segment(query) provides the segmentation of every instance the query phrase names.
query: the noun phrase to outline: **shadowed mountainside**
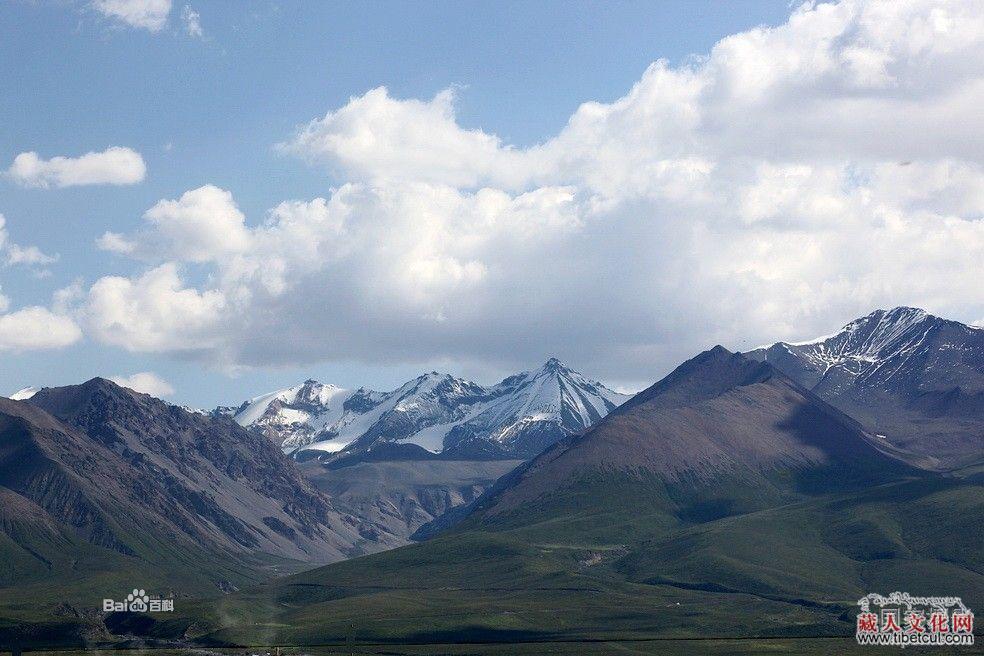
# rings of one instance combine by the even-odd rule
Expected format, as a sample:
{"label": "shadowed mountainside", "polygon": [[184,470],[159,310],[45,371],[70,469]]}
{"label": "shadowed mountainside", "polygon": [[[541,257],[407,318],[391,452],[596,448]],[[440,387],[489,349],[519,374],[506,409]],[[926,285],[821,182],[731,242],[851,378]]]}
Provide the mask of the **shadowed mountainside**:
{"label": "shadowed mountainside", "polygon": [[385,548],[367,525],[331,507],[330,501],[305,481],[294,464],[264,437],[250,433],[228,419],[209,419],[98,378],[81,385],[40,390],[28,401],[0,400],[0,617],[0,636],[64,623],[63,637],[99,629],[98,608],[103,598],[115,598],[136,586],[180,599],[211,594],[300,569],[308,563],[324,563]]}
{"label": "shadowed mountainside", "polygon": [[844,635],[853,630],[852,609],[857,598],[871,591],[906,590],[913,594],[938,594],[940,582],[970,605],[984,601],[981,543],[984,520],[984,480],[974,467],[946,475],[920,471],[896,458],[891,446],[774,369],[718,347],[689,361],[585,433],[568,438],[504,478],[470,507],[470,514],[457,527],[426,542],[305,572],[226,597],[216,604],[195,604],[173,621],[148,627],[148,635],[169,636],[179,628],[198,641],[249,644],[256,640],[302,644],[358,639],[393,643],[501,640],[591,640],[697,636]]}
{"label": "shadowed mountainside", "polygon": [[937,317],[917,308],[898,307],[890,310],[879,310],[849,323],[834,335],[796,344],[782,342],[747,353],[750,358],[769,362],[808,389],[863,423],[871,432],[941,468],[957,466],[974,461],[984,449],[984,329]]}

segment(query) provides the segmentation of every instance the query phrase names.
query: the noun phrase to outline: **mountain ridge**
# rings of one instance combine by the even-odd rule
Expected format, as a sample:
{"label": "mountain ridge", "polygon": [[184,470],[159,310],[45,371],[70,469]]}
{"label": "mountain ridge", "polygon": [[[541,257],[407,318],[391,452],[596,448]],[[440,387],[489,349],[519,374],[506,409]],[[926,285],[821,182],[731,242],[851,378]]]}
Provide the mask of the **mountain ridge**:
{"label": "mountain ridge", "polygon": [[503,458],[530,457],[558,439],[589,426],[629,398],[569,368],[553,357],[538,369],[509,376],[497,384],[487,387],[449,375],[430,371],[387,393],[362,388],[352,391],[311,379],[292,387],[256,397],[234,409],[219,407],[212,413],[229,415],[240,424],[258,430],[282,445],[284,451],[302,458],[309,451],[328,459],[340,452],[364,455],[387,444],[398,446],[404,457],[427,457],[427,453],[458,458]]}
{"label": "mountain ridge", "polygon": [[917,469],[898,458],[886,442],[773,366],[717,347],[692,359],[587,430],[566,437],[505,476],[467,508],[465,519],[416,545],[305,572],[223,599],[220,614],[203,604],[188,612],[188,621],[199,621],[200,640],[255,641],[259,627],[275,626],[278,641],[339,642],[352,623],[336,616],[354,603],[360,610],[360,634],[373,641],[577,641],[624,638],[792,635],[851,636],[854,630],[855,600],[872,590],[905,590],[929,596],[942,580],[972,607],[984,598],[980,529],[984,506],[979,469],[947,474]]}
{"label": "mountain ridge", "polygon": [[[231,553],[267,553],[285,558],[329,562],[357,553],[354,545],[366,541],[359,535],[358,522],[336,512],[328,501],[305,481],[293,464],[260,436],[254,436],[229,420],[193,414],[155,398],[119,386],[107,379],[95,378],[79,385],[42,389],[26,401],[3,400],[3,415],[23,417],[43,432],[27,430],[31,441],[71,479],[77,479],[89,496],[108,496],[119,509],[114,518],[129,517],[129,534],[153,527],[155,534],[170,534],[206,549]],[[5,460],[6,479],[19,478],[21,490],[44,492],[29,477],[44,476],[44,467],[35,475],[25,461]],[[57,442],[43,438],[48,434],[59,436]]]}
{"label": "mountain ridge", "polygon": [[[477,504],[495,512],[503,497],[514,495],[519,499],[507,504],[510,508],[596,472],[648,470],[672,485],[679,483],[698,489],[708,480],[737,477],[743,487],[749,483],[764,490],[777,489],[782,496],[824,485],[823,476],[815,473],[788,480],[775,479],[776,470],[821,471],[832,465],[842,469],[841,477],[881,478],[885,470],[911,474],[916,471],[861,428],[860,424],[798,385],[770,364],[756,361],[718,346],[685,362],[657,383],[636,395],[598,424],[551,447],[511,475],[512,493],[500,485]],[[515,478],[536,480],[529,492],[517,492],[524,484]],[[490,506],[489,502],[496,495],[501,500]]]}
{"label": "mountain ridge", "polygon": [[979,453],[984,433],[984,329],[935,316],[921,309],[901,306],[888,310],[878,310],[848,323],[835,333],[804,342],[781,342],[746,353],[750,358],[771,363],[791,378],[899,447],[936,461],[939,467],[959,465]]}

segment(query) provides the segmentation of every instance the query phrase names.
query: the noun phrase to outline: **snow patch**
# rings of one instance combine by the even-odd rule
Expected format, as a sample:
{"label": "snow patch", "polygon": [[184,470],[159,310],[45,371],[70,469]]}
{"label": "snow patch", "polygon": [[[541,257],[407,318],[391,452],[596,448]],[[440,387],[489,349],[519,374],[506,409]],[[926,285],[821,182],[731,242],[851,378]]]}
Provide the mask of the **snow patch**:
{"label": "snow patch", "polygon": [[27,386],[11,394],[8,398],[12,400],[27,400],[34,396],[41,389],[33,386]]}

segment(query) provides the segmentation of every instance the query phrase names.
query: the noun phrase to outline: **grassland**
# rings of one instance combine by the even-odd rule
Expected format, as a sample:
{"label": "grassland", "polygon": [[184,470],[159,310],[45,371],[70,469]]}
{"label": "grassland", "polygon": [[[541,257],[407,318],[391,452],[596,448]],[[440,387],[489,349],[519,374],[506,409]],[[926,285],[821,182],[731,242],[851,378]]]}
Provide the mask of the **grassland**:
{"label": "grassland", "polygon": [[[984,606],[984,488],[976,477],[912,480],[854,493],[845,493],[690,525],[670,525],[662,510],[649,515],[633,501],[607,497],[607,541],[596,531],[584,536],[580,526],[596,509],[583,504],[573,512],[520,525],[510,516],[501,523],[444,535],[422,544],[344,562],[265,583],[229,596],[183,603],[172,617],[118,628],[158,640],[190,640],[202,645],[342,645],[351,644],[412,645],[498,643],[587,645],[608,642],[646,654],[647,641],[717,636],[736,639],[845,637],[852,634],[856,600],[870,591],[960,595],[973,609]],[[632,524],[630,531],[611,529]]]}

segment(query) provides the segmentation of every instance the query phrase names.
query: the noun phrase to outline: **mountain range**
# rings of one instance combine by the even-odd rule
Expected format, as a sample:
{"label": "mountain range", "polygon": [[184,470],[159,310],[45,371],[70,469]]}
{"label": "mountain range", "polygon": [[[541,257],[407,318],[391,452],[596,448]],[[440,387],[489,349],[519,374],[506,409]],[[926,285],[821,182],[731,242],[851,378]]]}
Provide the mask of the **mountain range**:
{"label": "mountain range", "polygon": [[499,515],[535,499],[578,487],[577,481],[598,474],[609,476],[636,476],[642,471],[658,479],[667,492],[673,514],[681,518],[732,514],[839,488],[868,486],[915,472],[876,437],[865,432],[858,423],[805,390],[768,363],[759,363],[718,346],[684,363],[665,378],[632,398],[597,426],[554,445],[511,474],[506,484],[483,498],[478,506],[490,508],[485,514]]}
{"label": "mountain range", "polygon": [[447,374],[427,373],[390,392],[377,392],[363,388],[353,391],[310,380],[299,385],[257,397],[235,408],[219,407],[212,414],[228,415],[245,427],[259,430],[300,459],[317,455],[324,460],[361,458],[376,450],[376,457],[425,457],[431,453],[454,459],[527,459],[566,436],[587,428],[630,397],[588,379],[552,357],[539,369],[513,375],[488,388]]}
{"label": "mountain range", "polygon": [[[981,331],[910,308],[894,308],[853,321],[834,335],[798,344],[780,343],[741,355],[718,346],[692,357],[648,388],[628,399],[554,361],[488,388],[443,374],[427,374],[389,393],[341,390],[312,381],[213,413],[193,413],[98,378],[77,386],[32,390],[0,403],[0,638],[51,646],[131,637],[212,645],[419,644],[527,643],[532,654],[545,642],[574,645],[573,653],[599,641],[709,637],[843,636],[851,634],[856,600],[871,591],[960,596],[972,609],[984,603],[984,466]],[[101,614],[87,609],[110,588],[126,590],[137,579],[178,597],[174,615]]]}
{"label": "mountain range", "polygon": [[898,307],[890,310],[879,310],[849,323],[834,334],[800,343],[781,342],[748,352],[750,358],[769,362],[803,386],[859,421],[889,442],[943,467],[964,464],[979,457],[984,443],[984,329],[937,317],[917,308]]}
{"label": "mountain range", "polygon": [[[873,433],[770,364],[716,347],[690,360],[585,431],[567,437],[507,475],[469,507],[463,518],[423,543],[300,573],[205,604],[192,602],[179,622],[156,623],[144,635],[168,637],[176,626],[195,627],[188,637],[206,644],[344,644],[349,635],[370,643],[525,643],[532,650],[578,653],[589,642],[718,637],[853,636],[857,599],[872,591],[904,590],[916,595],[958,595],[972,609],[984,602],[984,554],[980,549],[984,519],[984,481],[980,465],[944,473],[912,467],[889,441]],[[830,640],[818,653],[837,651],[838,643]]]}
{"label": "mountain range", "polygon": [[331,501],[303,478],[294,463],[266,438],[249,432],[227,418],[207,418],[98,378],[79,385],[41,389],[23,401],[0,398],[0,582],[4,604],[25,605],[54,594],[64,613],[93,606],[95,600],[140,583],[142,587],[158,586],[181,597],[219,592],[318,563],[330,562],[390,547],[371,524],[335,509]]}

